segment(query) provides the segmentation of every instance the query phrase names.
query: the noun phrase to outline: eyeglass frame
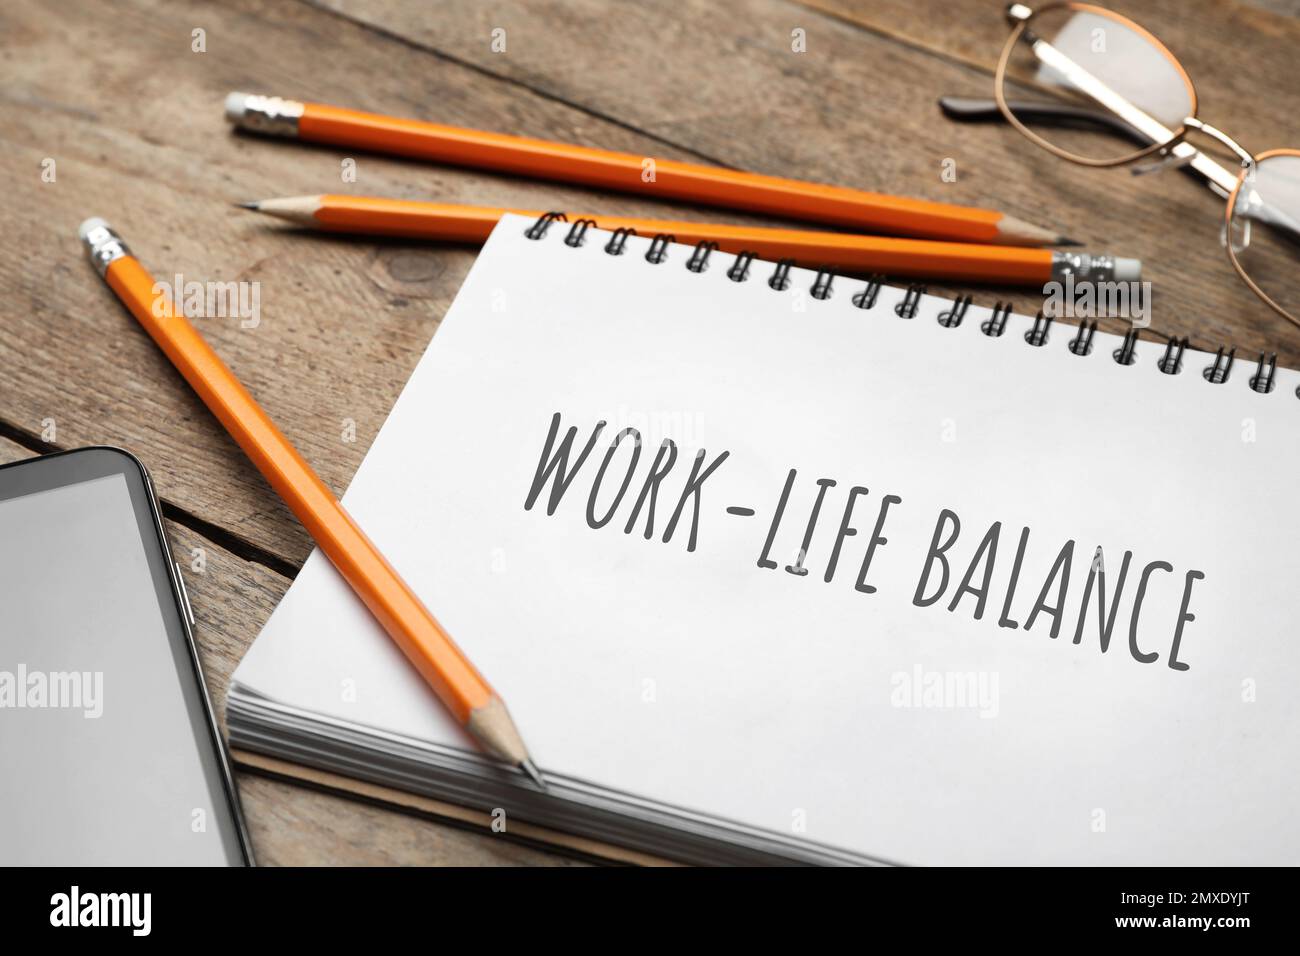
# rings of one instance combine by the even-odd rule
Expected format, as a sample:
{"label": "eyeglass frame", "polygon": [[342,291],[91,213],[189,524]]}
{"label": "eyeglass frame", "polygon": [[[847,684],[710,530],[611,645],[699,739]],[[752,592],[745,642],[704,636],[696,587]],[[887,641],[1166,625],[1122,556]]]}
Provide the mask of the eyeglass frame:
{"label": "eyeglass frame", "polygon": [[[1061,159],[1100,169],[1127,165],[1154,154],[1166,155],[1182,164],[1189,164],[1204,176],[1210,189],[1226,201],[1224,221],[1228,258],[1241,279],[1270,309],[1299,326],[1300,320],[1277,303],[1250,277],[1239,261],[1231,237],[1234,213],[1242,185],[1253,180],[1258,164],[1268,158],[1284,155],[1300,157],[1300,149],[1281,148],[1253,154],[1224,132],[1197,118],[1199,103],[1193,81],[1181,63],[1159,39],[1131,18],[1095,4],[1065,0],[1034,9],[1022,3],[1011,3],[1005,12],[1013,27],[997,63],[994,79],[995,103],[1005,119],[1027,139]],[[1145,40],[1173,66],[1187,87],[1190,109],[1176,130],[1167,130],[1163,124],[1117,93],[1043,39],[1035,43],[1035,54],[1041,62],[1069,77],[1067,67],[1084,73],[1094,88],[1090,92],[1083,83],[1076,84],[1081,91],[1153,140],[1151,146],[1114,159],[1095,159],[1075,154],[1044,139],[1018,119],[1007,103],[1004,88],[1009,61],[1034,17],[1061,9],[1090,13],[1118,22]],[[1187,134],[1194,128],[1231,150],[1242,163],[1236,176],[1186,141]],[[1038,48],[1039,42],[1058,56],[1054,64],[1043,58]],[[1107,94],[1111,104],[1097,94]]]}

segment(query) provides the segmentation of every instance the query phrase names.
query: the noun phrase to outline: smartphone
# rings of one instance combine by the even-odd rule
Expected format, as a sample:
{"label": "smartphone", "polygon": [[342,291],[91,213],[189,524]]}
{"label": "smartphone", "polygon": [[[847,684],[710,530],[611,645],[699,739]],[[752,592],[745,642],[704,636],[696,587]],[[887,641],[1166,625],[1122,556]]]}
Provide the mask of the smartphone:
{"label": "smartphone", "polygon": [[192,631],[193,619],[180,570],[172,557],[150,478],[138,458],[118,448],[92,447],[0,465],[0,865],[251,865],[252,857],[224,747],[207,696]]}

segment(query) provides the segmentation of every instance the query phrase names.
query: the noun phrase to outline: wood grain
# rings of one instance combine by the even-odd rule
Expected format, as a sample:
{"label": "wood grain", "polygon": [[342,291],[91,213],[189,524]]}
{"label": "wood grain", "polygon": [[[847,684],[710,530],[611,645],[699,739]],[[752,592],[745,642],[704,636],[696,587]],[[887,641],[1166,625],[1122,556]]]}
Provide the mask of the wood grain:
{"label": "wood grain", "polygon": [[[0,260],[5,319],[0,328],[0,420],[30,444],[53,421],[56,448],[103,442],[128,446],[149,464],[164,500],[218,526],[241,542],[298,567],[310,549],[308,537],[85,261],[76,236],[77,223],[91,214],[109,218],[158,280],[246,280],[260,283],[261,324],[248,330],[232,319],[199,319],[203,333],[333,490],[342,493],[473,260],[473,248],[397,242],[362,242],[295,232],[230,205],[251,197],[342,191],[509,206],[595,208],[635,215],[670,207],[571,189],[231,134],[220,107],[230,89],[262,90],[414,115],[434,102],[452,123],[481,123],[486,116],[519,132],[645,151],[652,142],[612,122],[602,121],[325,13],[294,3],[152,4],[131,0],[111,5],[76,0],[57,18],[33,1],[0,6],[0,58],[10,66],[0,97],[0,177],[15,184],[0,216],[23,236],[23,254]],[[207,53],[190,53],[191,29],[206,29]],[[357,182],[341,182],[341,161],[357,160]],[[56,182],[40,181],[44,159],[55,159]],[[321,70],[321,48],[348,70]],[[673,214],[698,218],[699,212],[678,207]],[[356,441],[343,440],[352,422]]]}
{"label": "wood grain", "polygon": [[362,866],[578,866],[583,864],[571,858],[523,844],[506,836],[489,836],[479,829],[462,829],[405,812],[395,812],[387,805],[364,801],[250,773],[238,773],[241,798],[259,865],[294,866],[339,865]]}
{"label": "wood grain", "polygon": [[[1241,287],[1217,244],[1218,201],[1185,177],[1080,169],[1045,154],[1002,126],[957,126],[942,119],[934,103],[941,93],[987,94],[1004,30],[1000,2],[981,0],[757,0],[618,3],[607,0],[446,0],[435,7],[395,0],[234,0],[228,3],[69,0],[57,6],[14,0],[0,6],[0,174],[8,186],[0,217],[12,240],[0,273],[0,459],[99,442],[126,446],[147,462],[164,501],[179,558],[203,548],[207,569],[188,575],[208,684],[221,704],[230,674],[311,547],[306,535],[85,262],[74,232],[89,214],[111,219],[158,278],[258,282],[262,322],[254,329],[221,317],[201,320],[203,332],[336,493],[345,488],[473,260],[474,249],[433,244],[365,241],[297,233],[235,209],[231,202],[282,195],[339,192],[705,220],[723,218],[716,211],[229,133],[220,114],[230,89],[275,93],[369,110],[984,206],[1063,229],[1095,250],[1142,257],[1156,290],[1154,329],[1208,345],[1231,341],[1247,352],[1273,347],[1286,365],[1300,365],[1300,331],[1271,316]],[[1292,65],[1300,40],[1295,0],[1117,0],[1115,5],[1164,37],[1198,82],[1203,115],[1256,149],[1292,144],[1300,92]],[[268,778],[238,774],[260,859],[272,863],[540,863],[556,859],[531,848]],[[976,299],[1004,299],[1031,313],[1040,299],[1021,290],[987,288]],[[790,48],[795,29],[806,31],[806,53]],[[505,30],[506,50],[492,52],[494,29]],[[956,183],[940,177],[947,159],[956,161]],[[205,30],[206,52],[191,50],[196,29]],[[340,178],[347,159],[356,161],[356,182]]]}
{"label": "wood grain", "polygon": [[[232,753],[238,767],[262,771],[342,795],[357,797],[384,807],[436,818],[439,822],[457,821],[478,832],[493,832],[494,819],[491,813],[313,767],[254,752],[235,749]],[[574,834],[548,829],[522,820],[506,818],[506,833],[514,840],[523,840],[573,854],[584,859],[616,864],[659,867],[681,865],[667,859]]]}
{"label": "wood grain", "polygon": [[[1065,228],[1093,246],[1142,257],[1156,289],[1155,330],[1279,351],[1285,363],[1300,361],[1300,332],[1271,317],[1241,288],[1214,242],[1216,206],[1210,195],[1173,174],[1135,182],[1122,171],[1079,170],[1030,147],[1005,128],[953,126],[939,118],[933,100],[942,91],[984,91],[1002,23],[983,3],[860,3],[836,7],[833,15],[777,0],[659,4],[449,3],[435,22],[415,6],[383,0],[348,5],[346,15],[296,4],[154,5],[137,1],[113,5],[68,4],[73,32],[35,3],[7,4],[0,13],[0,54],[16,68],[0,99],[0,175],[22,184],[3,213],[22,228],[27,256],[0,261],[0,285],[7,293],[0,357],[7,371],[0,422],[29,439],[53,420],[59,448],[104,440],[128,445],[149,462],[165,500],[224,531],[228,545],[290,571],[311,546],[303,532],[80,258],[74,225],[89,213],[109,214],[156,276],[259,281],[263,322],[254,330],[223,319],[204,320],[204,332],[332,488],[342,492],[472,260],[472,250],[414,243],[378,243],[294,234],[228,206],[245,197],[333,190],[702,218],[700,210],[376,157],[358,156],[358,182],[341,183],[339,151],[231,135],[218,108],[225,91],[238,87],[681,158],[703,158],[773,172],[990,206]],[[1182,26],[1168,3],[1150,14],[1188,42],[1174,44],[1199,74],[1207,108],[1242,101],[1242,138],[1280,142],[1297,94],[1286,78],[1296,25],[1253,8],[1201,3],[1194,8],[1202,30]],[[1219,37],[1261,69],[1273,97],[1241,96],[1251,85],[1216,63],[1204,37]],[[1020,291],[989,289],[981,299],[1004,298],[1031,312],[1039,300]],[[507,30],[507,52],[494,55],[488,43],[495,25]],[[790,30],[809,30],[808,52],[790,51]],[[189,52],[194,28],[206,29],[207,53]],[[940,163],[957,160],[958,182],[941,182]],[[57,181],[39,181],[45,158],[57,161]],[[342,69],[320,70],[320,48]]]}
{"label": "wood grain", "polygon": [[[992,94],[991,70],[1007,34],[1000,5],[978,0],[817,0],[801,6],[779,0],[613,4],[600,1],[493,3],[452,0],[435,20],[399,0],[372,0],[359,6],[339,0],[316,0],[345,16],[406,37],[430,50],[600,115],[619,117],[665,141],[743,168],[1000,209],[1083,240],[1088,249],[1139,257],[1154,288],[1153,333],[1186,335],[1205,348],[1227,341],[1248,352],[1274,348],[1285,365],[1300,362],[1300,330],[1271,313],[1240,282],[1217,241],[1223,202],[1179,174],[1134,178],[1126,171],[1085,169],[1056,159],[1002,126],[955,125],[942,118],[935,103],[941,93]],[[1116,4],[1166,38],[1198,80],[1204,114],[1260,149],[1287,144],[1300,95],[1289,65],[1300,38],[1298,22],[1248,5],[1205,0],[1166,0],[1152,4]],[[1042,298],[1018,290],[990,289],[983,299],[1004,298],[1032,315]],[[956,160],[958,181],[947,184],[939,176],[944,159]],[[494,54],[489,42],[494,28],[506,31],[507,51]],[[791,51],[791,31],[805,30],[806,53]]]}
{"label": "wood grain", "polygon": [[[236,779],[257,862],[263,865],[436,865],[573,865],[573,859],[529,847],[506,835],[492,835],[490,831],[436,821],[432,814],[415,812],[410,806],[400,813],[374,802],[366,803],[236,769]],[[288,586],[290,581],[255,563],[241,559],[184,526],[168,520],[167,527],[174,556],[182,567],[196,620],[195,633],[207,688],[224,735],[225,694],[234,668]],[[31,457],[30,451],[0,437],[0,464]]]}

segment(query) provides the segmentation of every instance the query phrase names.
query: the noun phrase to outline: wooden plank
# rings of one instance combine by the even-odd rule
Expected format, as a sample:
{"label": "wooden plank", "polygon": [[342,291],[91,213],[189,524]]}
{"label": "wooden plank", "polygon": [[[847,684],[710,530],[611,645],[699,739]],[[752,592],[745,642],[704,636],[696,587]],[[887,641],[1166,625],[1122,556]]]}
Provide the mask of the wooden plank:
{"label": "wooden plank", "polygon": [[[245,0],[224,4],[75,1],[53,16],[43,4],[26,0],[0,5],[0,53],[7,81],[0,97],[0,175],[12,186],[0,211],[0,226],[21,239],[21,253],[0,260],[0,291],[6,304],[0,331],[0,425],[31,440],[54,426],[53,449],[112,442],[136,452],[151,467],[162,498],[223,530],[240,553],[266,552],[294,568],[311,549],[304,532],[86,263],[75,228],[89,214],[110,218],[159,280],[259,282],[261,324],[247,329],[234,319],[198,319],[204,334],[335,492],[342,493],[474,258],[473,248],[300,235],[230,204],[251,197],[338,191],[529,207],[597,208],[634,215],[668,207],[590,192],[236,135],[228,131],[220,105],[230,89],[266,91],[406,113],[424,113],[432,103],[453,123],[496,123],[521,132],[645,151],[651,141],[628,130],[303,5]],[[191,30],[205,29],[207,53],[191,53]],[[357,182],[342,182],[342,160],[356,159]],[[55,182],[40,180],[45,159],[55,160]],[[332,68],[320,68],[326,48]],[[356,441],[344,440],[352,422]]]}
{"label": "wooden plank", "polygon": [[469,830],[353,799],[256,774],[242,772],[237,774],[241,797],[258,865],[291,866],[341,865],[346,866],[582,866],[581,861],[530,846],[508,836],[493,837],[481,829]]}
{"label": "wooden plank", "polygon": [[[1153,328],[1211,347],[1224,340],[1249,351],[1276,347],[1284,364],[1300,365],[1300,330],[1272,314],[1239,281],[1217,241],[1222,202],[1177,174],[1133,178],[1125,171],[1081,168],[1054,158],[1001,126],[958,126],[943,119],[934,104],[940,93],[991,93],[991,66],[1007,33],[999,5],[974,0],[813,0],[806,7],[776,0],[716,4],[704,0],[611,4],[595,0],[480,4],[467,0],[443,3],[436,19],[399,0],[316,0],[346,16],[603,116],[615,116],[662,139],[730,164],[775,173],[999,208],[1039,223],[1058,225],[1094,250],[1141,257],[1155,289]],[[1256,7],[1210,0],[1165,0],[1151,5],[1120,5],[1168,36],[1199,82],[1206,117],[1220,117],[1247,142],[1263,147],[1287,142],[1300,91],[1290,76],[1300,25]],[[1023,311],[1036,311],[1042,296],[996,291]],[[941,181],[943,160],[956,160],[957,183]],[[791,30],[806,31],[806,53],[791,50]],[[492,30],[505,30],[506,52],[492,52]],[[420,114],[441,119],[441,108]]]}
{"label": "wooden plank", "polygon": [[[1221,112],[1242,128],[1242,138],[1254,132],[1269,134],[1286,123],[1284,117],[1271,109],[1272,92],[1290,100],[1299,95],[1284,76],[1289,51],[1300,36],[1295,18],[1300,15],[1300,4],[1293,0],[1270,3],[1257,0],[1118,0],[1100,5],[1131,18],[1153,32],[1185,63],[1201,96],[1203,111]],[[927,51],[974,65],[990,74],[1009,32],[1003,5],[969,0],[797,0],[801,5],[842,18],[846,21]],[[1270,97],[1259,97],[1260,88],[1269,88]]]}
{"label": "wooden plank", "polygon": [[[706,217],[702,210],[672,210],[641,201],[372,157],[359,157],[357,184],[339,181],[341,153],[228,135],[216,105],[229,87],[267,89],[367,108],[678,156],[662,139],[691,140],[697,153],[757,168],[1007,208],[1040,221],[1059,220],[1093,244],[1143,256],[1158,289],[1156,328],[1260,348],[1273,341],[1293,364],[1295,336],[1255,306],[1213,246],[1208,199],[1175,175],[1133,183],[1122,173],[1074,169],[1024,147],[1004,129],[955,128],[938,119],[932,100],[937,91],[981,89],[987,75],[806,9],[752,0],[735,17],[698,4],[660,8],[586,6],[561,16],[545,4],[494,8],[513,39],[502,56],[489,53],[490,18],[467,5],[439,18],[439,36],[374,2],[363,13],[413,40],[393,39],[329,13],[286,5],[211,7],[82,4],[69,14],[85,28],[70,34],[34,3],[8,4],[0,14],[0,42],[15,70],[0,115],[6,146],[0,168],[19,188],[0,219],[23,235],[29,255],[0,262],[0,285],[13,311],[0,339],[8,386],[0,394],[0,423],[34,436],[52,420],[58,448],[102,440],[131,446],[152,466],[165,499],[222,529],[240,554],[267,553],[293,567],[310,548],[305,535],[84,264],[71,230],[87,212],[111,213],[157,275],[259,281],[264,321],[254,330],[220,318],[202,323],[208,336],[336,491],[344,488],[473,257],[470,250],[295,236],[227,207],[228,199],[325,189]],[[792,54],[786,42],[791,22],[807,23],[813,39],[807,54]],[[658,141],[592,115],[604,108],[649,127]],[[1001,296],[1032,312],[1037,297],[991,289],[982,301]],[[208,33],[207,53],[189,53],[189,32],[199,22]],[[319,71],[314,44],[328,44],[336,70]],[[1207,242],[1186,243],[1186,222],[1205,222]],[[923,17],[936,26],[988,17],[979,14]],[[171,66],[164,78],[134,68],[164,57]],[[957,159],[958,182],[940,182],[939,163]],[[38,181],[44,158],[58,161],[55,183]],[[554,101],[560,95],[581,101],[586,112]],[[356,424],[356,442],[342,440],[348,421]],[[1029,192],[1007,183],[1044,183]]]}
{"label": "wooden plank", "polygon": [[[490,832],[494,822],[491,814],[398,789],[248,751],[236,750],[233,755],[238,766],[266,771],[296,781],[308,783],[332,792],[373,800],[383,805],[447,820],[458,821],[481,832]],[[644,866],[675,866],[682,865],[665,858],[516,820],[506,818],[506,832],[516,839],[524,839],[591,859],[620,864]]]}
{"label": "wooden plank", "polygon": [[[571,865],[571,859],[519,843],[512,835],[496,836],[485,830],[436,822],[427,808],[407,806],[402,813],[379,805],[377,796],[367,803],[237,770],[236,777],[258,863],[276,865],[448,865]],[[232,671],[288,586],[289,580],[255,563],[245,561],[183,526],[169,520],[166,524],[175,556],[184,569],[187,588],[197,622],[195,632],[207,687],[224,734],[225,697]],[[0,437],[0,464],[31,457],[30,451]]]}
{"label": "wooden plank", "polygon": [[[1157,288],[1156,329],[1258,349],[1272,343],[1286,364],[1300,365],[1300,333],[1268,315],[1238,285],[1215,243],[1217,209],[1208,195],[1175,174],[1134,180],[1124,172],[1078,169],[1031,148],[1007,129],[948,125],[933,106],[940,92],[983,92],[1004,31],[999,6],[968,0],[748,0],[723,6],[705,3],[443,3],[437,13],[380,0],[312,6],[286,3],[67,3],[56,17],[33,0],[0,6],[0,53],[7,75],[0,101],[0,172],[11,185],[0,219],[23,251],[1,261],[0,432],[61,447],[111,441],[141,454],[182,526],[170,523],[178,544],[210,548],[209,577],[190,578],[209,682],[221,698],[233,667],[311,545],[300,528],[85,264],[74,231],[87,214],[108,215],[158,276],[259,282],[263,321],[251,330],[230,319],[202,319],[202,329],[336,492],[342,492],[473,259],[473,250],[403,242],[368,242],[295,235],[228,206],[243,198],[330,191],[707,219],[717,212],[228,134],[218,107],[228,89],[242,88],[675,158],[703,158],[764,171],[996,207],[1071,231],[1091,246],[1143,257]],[[1205,115],[1259,148],[1286,143],[1300,92],[1291,76],[1297,26],[1256,4],[1163,1],[1117,5],[1164,35],[1198,80]],[[417,859],[425,823],[394,824],[394,845],[370,845],[373,820],[330,820],[340,810],[325,796],[304,810],[280,803],[305,790],[240,776],[265,808],[254,838],[275,842],[269,861]],[[492,859],[502,842],[447,844],[448,857]],[[979,301],[1000,297],[1032,312],[1038,296],[992,288]],[[342,160],[357,160],[357,182],[341,182]],[[506,52],[491,52],[492,29],[506,29]],[[789,48],[795,28],[807,31],[807,53]],[[941,163],[956,159],[957,182],[941,180]],[[206,53],[190,51],[195,28],[205,29]],[[55,182],[40,179],[46,159],[57,162]],[[326,845],[333,827],[349,850]],[[0,456],[20,453],[0,438]]]}
{"label": "wooden plank", "polygon": [[1300,0],[1250,0],[1250,5],[1281,15],[1293,17],[1300,17]]}

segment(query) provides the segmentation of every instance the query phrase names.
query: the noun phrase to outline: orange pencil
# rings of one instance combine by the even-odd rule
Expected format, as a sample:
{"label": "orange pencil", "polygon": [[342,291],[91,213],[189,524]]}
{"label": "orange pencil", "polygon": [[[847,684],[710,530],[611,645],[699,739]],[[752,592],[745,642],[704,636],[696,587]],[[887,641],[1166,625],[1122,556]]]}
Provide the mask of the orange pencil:
{"label": "orange pencil", "polygon": [[[877,272],[900,276],[1038,286],[1072,272],[1076,280],[1137,279],[1141,268],[1137,260],[1021,247],[894,238],[835,233],[632,218],[570,212],[567,217],[572,224],[582,220],[606,230],[631,229],[644,236],[670,235],[682,243],[714,242],[721,251],[735,253],[745,251],[764,259],[790,258],[805,266],[865,274]],[[536,218],[540,211],[444,204],[340,195],[320,195],[263,200],[242,205],[295,223],[329,231],[476,243],[484,241],[502,215],[509,212]]]}
{"label": "orange pencil", "polygon": [[997,211],[895,196],[821,184],[406,119],[260,95],[230,93],[225,103],[226,118],[241,129],[309,141],[570,183],[575,183],[834,225],[859,231],[966,242],[1036,246],[1074,244],[1058,234]]}
{"label": "orange pencil", "polygon": [[310,535],[456,718],[490,753],[520,767],[540,786],[545,786],[506,708],[505,704],[227,367],[172,302],[155,294],[155,281],[103,219],[87,219],[78,231],[97,270],[306,528]]}

